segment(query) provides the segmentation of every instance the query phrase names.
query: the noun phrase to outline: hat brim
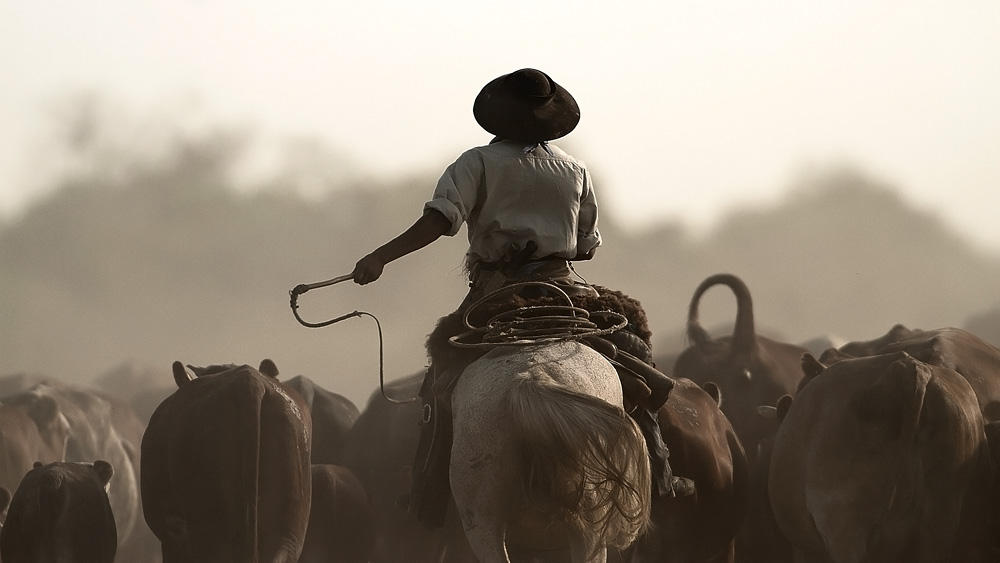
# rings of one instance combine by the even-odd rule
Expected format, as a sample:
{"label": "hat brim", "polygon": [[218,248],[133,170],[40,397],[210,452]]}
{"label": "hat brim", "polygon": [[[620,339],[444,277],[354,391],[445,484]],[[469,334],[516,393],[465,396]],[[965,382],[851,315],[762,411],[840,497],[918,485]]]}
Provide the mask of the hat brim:
{"label": "hat brim", "polygon": [[580,121],[580,109],[572,95],[564,88],[553,81],[554,93],[541,103],[534,99],[529,99],[515,94],[505,87],[505,80],[509,75],[504,75],[489,82],[481,91],[474,102],[473,111],[476,121],[488,132],[498,137],[514,141],[537,142],[553,140],[564,136],[572,131]]}

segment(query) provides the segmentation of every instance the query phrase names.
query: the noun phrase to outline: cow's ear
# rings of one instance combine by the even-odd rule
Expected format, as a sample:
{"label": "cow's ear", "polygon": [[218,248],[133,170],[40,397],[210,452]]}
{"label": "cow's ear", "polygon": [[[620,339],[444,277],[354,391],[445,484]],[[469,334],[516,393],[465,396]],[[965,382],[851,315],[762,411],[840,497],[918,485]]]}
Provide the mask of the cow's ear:
{"label": "cow's ear", "polygon": [[782,423],[792,405],[793,399],[791,395],[785,394],[779,398],[776,404],[776,413],[779,424]]}
{"label": "cow's ear", "polygon": [[40,461],[35,461],[33,464],[33,468],[37,469],[38,468],[43,466],[43,463]]}
{"label": "cow's ear", "polygon": [[175,361],[172,365],[172,369],[174,380],[178,387],[180,387],[194,379],[194,377],[188,372],[180,361]]}
{"label": "cow's ear", "polygon": [[103,486],[107,486],[110,480],[114,474],[114,470],[112,466],[109,462],[102,460],[97,460],[93,463],[93,467]]}
{"label": "cow's ear", "polygon": [[806,378],[811,379],[823,372],[827,367],[813,356],[810,352],[804,352],[801,357],[801,366],[803,373]]}
{"label": "cow's ear", "polygon": [[715,401],[716,405],[721,407],[722,399],[722,394],[721,389],[718,384],[712,381],[708,381],[703,384],[702,387],[713,399]]}
{"label": "cow's ear", "polygon": [[258,372],[259,371],[263,374],[273,379],[277,379],[279,373],[275,363],[270,359],[265,359],[261,361]]}

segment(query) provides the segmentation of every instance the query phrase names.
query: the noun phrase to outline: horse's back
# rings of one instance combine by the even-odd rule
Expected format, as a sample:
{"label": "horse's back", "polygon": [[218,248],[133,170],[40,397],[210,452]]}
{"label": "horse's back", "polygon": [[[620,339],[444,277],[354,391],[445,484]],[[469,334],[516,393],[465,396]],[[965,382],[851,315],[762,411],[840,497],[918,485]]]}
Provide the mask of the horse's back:
{"label": "horse's back", "polygon": [[[466,368],[459,380],[455,394],[464,404],[497,405],[496,399],[520,381],[531,380],[543,384],[558,385],[586,395],[599,397],[612,404],[621,406],[623,400],[620,381],[614,368],[605,358],[591,348],[575,341],[566,341],[532,346],[510,346],[494,348]],[[509,377],[512,373],[518,374],[514,381]]]}

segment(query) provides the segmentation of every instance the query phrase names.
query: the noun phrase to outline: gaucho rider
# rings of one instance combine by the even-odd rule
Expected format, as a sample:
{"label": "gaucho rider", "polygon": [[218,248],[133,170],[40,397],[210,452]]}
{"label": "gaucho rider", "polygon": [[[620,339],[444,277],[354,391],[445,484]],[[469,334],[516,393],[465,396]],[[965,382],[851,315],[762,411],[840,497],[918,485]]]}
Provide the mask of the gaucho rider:
{"label": "gaucho rider", "polygon": [[[510,283],[539,279],[555,284],[573,295],[594,296],[598,291],[573,279],[569,261],[591,260],[602,239],[597,228],[598,210],[591,178],[584,164],[549,142],[570,133],[579,122],[580,110],[572,95],[543,72],[528,68],[495,78],[484,87],[472,105],[477,123],[494,136],[490,144],[469,149],[444,171],[421,217],[406,231],[356,262],[353,281],[364,285],[379,278],[386,264],[423,247],[444,235],[454,236],[464,222],[468,228],[469,247],[466,264],[470,277],[470,291],[456,312],[442,319],[427,343],[432,361],[420,393],[424,403],[420,442],[413,468],[413,489],[406,502],[424,524],[434,528],[442,524],[449,494],[448,469],[451,444],[450,391],[464,366],[434,344],[465,330],[460,320],[467,307],[489,292]],[[615,359],[632,416],[638,423],[649,447],[655,494],[681,496],[693,493],[693,482],[672,476],[654,413],[666,400],[673,382],[649,365],[650,357],[648,344],[634,335],[614,333],[606,340],[590,339],[592,346]]]}

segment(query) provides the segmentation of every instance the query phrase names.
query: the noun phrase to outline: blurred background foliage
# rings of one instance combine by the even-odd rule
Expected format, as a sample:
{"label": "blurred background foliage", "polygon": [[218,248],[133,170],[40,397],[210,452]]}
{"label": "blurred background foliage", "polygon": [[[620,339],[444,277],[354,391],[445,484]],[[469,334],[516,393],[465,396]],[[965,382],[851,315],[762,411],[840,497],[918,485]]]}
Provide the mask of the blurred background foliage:
{"label": "blurred background foliage", "polygon": [[[108,118],[87,105],[65,118],[62,143],[51,156],[63,163],[45,197],[0,225],[0,374],[36,373],[84,384],[101,378],[112,385],[171,386],[170,362],[258,364],[265,357],[274,359],[285,378],[301,373],[363,405],[379,381],[379,342],[375,323],[364,316],[315,331],[300,326],[289,311],[288,289],[350,272],[357,259],[413,223],[447,161],[392,182],[374,181],[344,155],[306,138],[286,142],[267,175],[248,174],[259,158],[251,129],[225,125],[198,131],[166,130],[151,144],[110,128]],[[593,261],[575,265],[587,281],[625,291],[642,302],[651,320],[657,356],[665,357],[684,346],[683,332],[689,300],[699,281],[716,272],[740,275],[753,295],[758,332],[795,343],[823,336],[845,340],[872,339],[899,322],[911,328],[965,327],[1000,345],[1000,256],[972,245],[929,210],[913,208],[890,183],[849,164],[805,171],[788,186],[786,198],[766,206],[736,210],[706,232],[693,233],[672,222],[638,230],[609,206],[602,207],[601,228],[605,243]],[[437,318],[455,308],[467,289],[462,268],[465,230],[389,265],[380,281],[364,287],[346,283],[308,293],[299,299],[301,315],[314,322],[360,309],[378,316],[384,333],[386,380],[413,373],[427,365],[422,344]],[[724,287],[707,292],[701,308],[702,323],[723,335],[731,329],[735,301]],[[599,195],[613,187],[602,186],[599,165],[590,162]]]}

